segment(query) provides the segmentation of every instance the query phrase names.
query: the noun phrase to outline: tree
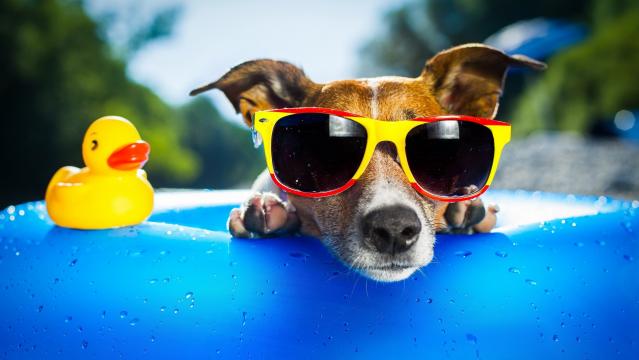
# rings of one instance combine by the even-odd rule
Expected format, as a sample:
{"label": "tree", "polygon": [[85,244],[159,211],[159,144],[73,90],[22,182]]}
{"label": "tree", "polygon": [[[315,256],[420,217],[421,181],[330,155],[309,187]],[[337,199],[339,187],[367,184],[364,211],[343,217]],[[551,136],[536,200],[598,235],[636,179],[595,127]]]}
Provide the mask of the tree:
{"label": "tree", "polygon": [[632,110],[639,109],[639,88],[636,81],[639,76],[639,8],[609,20],[602,16],[601,24],[589,40],[553,57],[549,63],[548,71],[542,79],[524,92],[513,115],[514,130],[517,135],[525,135],[539,129],[548,129],[581,133],[592,132],[602,122],[610,122],[618,110],[627,109]]}
{"label": "tree", "polygon": [[455,0],[423,0],[406,4],[386,14],[385,30],[362,49],[365,60],[361,67],[366,76],[393,73],[411,76],[419,74],[425,60],[446,47],[469,42],[480,42],[503,27],[517,21],[541,17],[579,22],[587,26],[592,34],[585,41],[548,59],[549,69],[543,74],[530,76],[525,85],[523,76],[518,74],[508,80],[499,118],[513,121],[514,135],[524,135],[540,129],[567,130],[583,133],[592,132],[600,123],[612,120],[616,112],[622,109],[639,109],[639,89],[634,83],[634,79],[639,78],[639,28],[639,3],[631,0],[556,1],[552,0],[481,0],[477,1]]}
{"label": "tree", "polygon": [[190,186],[208,188],[224,188],[242,186],[249,187],[253,179],[266,167],[262,149],[254,149],[249,131],[225,120],[207,98],[199,97],[180,108],[181,118],[189,124],[185,125],[185,140],[191,150],[199,155],[202,166],[199,176],[189,184]]}
{"label": "tree", "polygon": [[[2,163],[0,182],[0,208],[11,202],[41,199],[51,175],[62,165],[81,165],[81,143],[85,130],[94,119],[110,114],[123,116],[134,122],[144,139],[152,144],[151,159],[146,167],[151,181],[156,187],[203,184],[230,186],[246,179],[254,174],[261,161],[259,156],[248,155],[246,141],[249,132],[223,120],[208,101],[200,99],[182,108],[175,109],[165,103],[149,89],[127,79],[125,65],[100,35],[100,28],[84,11],[79,3],[59,0],[5,0],[0,3],[0,99],[2,113],[0,148]],[[240,161],[232,163],[236,155]],[[230,171],[219,167],[228,166]]]}
{"label": "tree", "polygon": [[473,42],[480,42],[504,27],[517,21],[539,17],[557,18],[584,22],[588,16],[586,10],[590,1],[524,0],[520,1],[504,0],[422,0],[407,3],[387,13],[382,32],[365,44],[362,50],[365,59],[362,65],[362,71],[369,75],[385,75],[389,72],[410,76],[415,76],[420,73],[425,61],[436,53],[451,46]]}

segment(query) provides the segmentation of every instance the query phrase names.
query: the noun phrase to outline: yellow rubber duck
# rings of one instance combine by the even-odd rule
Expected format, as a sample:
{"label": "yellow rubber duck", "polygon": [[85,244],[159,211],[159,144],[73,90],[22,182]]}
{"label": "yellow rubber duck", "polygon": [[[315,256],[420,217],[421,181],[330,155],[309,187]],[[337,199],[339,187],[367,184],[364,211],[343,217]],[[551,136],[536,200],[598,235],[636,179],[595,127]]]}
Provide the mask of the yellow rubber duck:
{"label": "yellow rubber duck", "polygon": [[86,167],[81,169],[70,166],[63,167],[54,174],[47,188],[45,199],[49,216],[59,226],[78,229],[103,229],[134,225],[143,222],[151,213],[153,207],[154,191],[147,179],[145,171],[141,169],[147,161],[150,148],[149,144],[141,139],[137,130],[131,122],[124,118],[116,116],[106,116],[94,121],[87,130],[82,145],[82,154]]}

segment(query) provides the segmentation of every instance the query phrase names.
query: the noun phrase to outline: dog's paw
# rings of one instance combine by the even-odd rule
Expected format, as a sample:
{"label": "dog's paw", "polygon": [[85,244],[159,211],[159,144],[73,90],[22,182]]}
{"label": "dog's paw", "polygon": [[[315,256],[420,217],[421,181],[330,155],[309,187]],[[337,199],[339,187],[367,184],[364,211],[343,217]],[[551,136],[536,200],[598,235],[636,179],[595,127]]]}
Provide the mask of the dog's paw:
{"label": "dog's paw", "polygon": [[500,208],[496,204],[485,207],[480,197],[476,199],[453,203],[449,204],[444,215],[445,220],[448,227],[444,232],[460,234],[470,234],[474,232],[490,232],[494,227],[496,223],[496,215]]}
{"label": "dog's paw", "polygon": [[282,201],[276,194],[265,192],[267,193],[256,193],[240,208],[233,209],[230,214],[228,222],[228,227],[232,236],[241,238],[264,237],[295,232],[299,226],[299,219],[293,207],[289,203]]}

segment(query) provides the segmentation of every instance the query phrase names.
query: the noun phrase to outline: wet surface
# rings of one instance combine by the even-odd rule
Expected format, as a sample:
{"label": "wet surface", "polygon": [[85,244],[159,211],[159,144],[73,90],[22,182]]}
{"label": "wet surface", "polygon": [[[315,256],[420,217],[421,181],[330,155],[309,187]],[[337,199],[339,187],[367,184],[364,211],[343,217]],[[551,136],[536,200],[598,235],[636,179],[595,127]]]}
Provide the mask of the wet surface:
{"label": "wet surface", "polygon": [[[353,273],[336,261],[317,240],[304,237],[231,241],[225,230],[226,216],[239,193],[210,207],[201,202],[192,208],[179,193],[163,202],[149,222],[133,227],[103,231],[76,231],[52,226],[41,202],[6,208],[0,214],[0,357],[25,358],[123,357],[128,358],[186,357],[229,358],[300,356],[306,358],[392,356],[396,357],[509,358],[630,358],[639,353],[639,215],[639,203],[542,194],[493,192],[487,198],[500,204],[503,211],[497,233],[469,236],[438,236],[435,261],[405,281],[391,284],[377,283]],[[170,201],[182,204],[178,210],[170,206]]]}

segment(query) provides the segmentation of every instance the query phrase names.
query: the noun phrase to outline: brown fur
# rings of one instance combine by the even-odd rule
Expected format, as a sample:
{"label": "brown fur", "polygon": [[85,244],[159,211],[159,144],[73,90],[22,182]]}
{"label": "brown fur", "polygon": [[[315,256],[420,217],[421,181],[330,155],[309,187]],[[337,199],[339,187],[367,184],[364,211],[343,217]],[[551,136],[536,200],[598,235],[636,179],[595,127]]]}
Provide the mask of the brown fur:
{"label": "brown fur", "polygon": [[[538,69],[545,65],[522,56],[509,56],[498,50],[479,44],[469,44],[444,51],[430,59],[419,76],[415,78],[390,77],[386,78],[335,81],[325,84],[317,84],[307,78],[301,69],[288,63],[270,60],[255,60],[238,65],[218,80],[194,90],[192,95],[214,88],[222,90],[250,127],[255,111],[275,108],[311,106],[336,109],[385,121],[393,121],[451,113],[491,118],[495,116],[508,66],[521,66]],[[354,186],[346,191],[334,196],[316,199],[289,195],[289,202],[295,206],[300,225],[300,231],[304,234],[323,238],[344,239],[354,234],[354,225],[358,220],[358,206],[372,196],[368,189],[372,183],[382,181],[400,190],[421,206],[423,218],[427,221],[425,228],[432,233],[445,227],[447,223],[445,217],[447,205],[422,196],[411,188],[396,158],[396,150],[393,145],[383,143],[378,146],[366,171]],[[478,224],[471,224],[477,231],[489,231],[495,224],[494,211],[488,210],[486,220]],[[480,201],[455,205],[458,212],[464,212],[472,206],[484,206]],[[231,222],[246,233],[241,224],[243,215],[236,212],[231,217]],[[335,250],[347,245],[331,240]]]}

